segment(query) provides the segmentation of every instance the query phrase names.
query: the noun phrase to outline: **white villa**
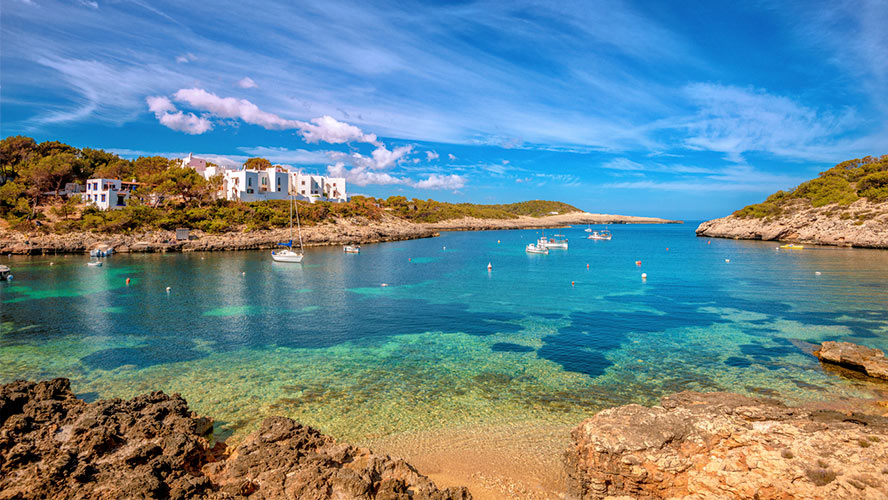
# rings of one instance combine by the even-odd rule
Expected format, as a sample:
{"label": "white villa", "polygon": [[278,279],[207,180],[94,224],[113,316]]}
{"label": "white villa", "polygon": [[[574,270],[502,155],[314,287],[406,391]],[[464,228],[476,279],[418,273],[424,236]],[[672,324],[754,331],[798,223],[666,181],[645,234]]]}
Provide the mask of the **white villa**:
{"label": "white villa", "polygon": [[239,200],[247,202],[281,199],[287,199],[289,195],[289,172],[280,167],[271,167],[264,170],[249,170],[225,171],[224,173],[222,189],[226,198],[230,200]]}
{"label": "white villa", "polygon": [[298,199],[302,199],[313,203],[316,201],[329,201],[339,203],[348,201],[345,178],[339,177],[328,177],[319,175],[305,174],[301,172],[290,172],[292,190]]}
{"label": "white villa", "polygon": [[345,179],[306,174],[299,172],[290,171],[279,166],[275,166],[262,170],[251,170],[223,171],[223,188],[224,195],[227,199],[248,202],[281,199],[287,199],[291,193],[298,199],[313,203],[319,201],[344,202],[348,200]]}
{"label": "white villa", "polygon": [[85,194],[81,195],[84,200],[95,205],[102,210],[115,209],[126,207],[126,202],[134,189],[138,186],[138,183],[132,182],[127,182],[116,179],[108,179],[96,178],[87,180]]}

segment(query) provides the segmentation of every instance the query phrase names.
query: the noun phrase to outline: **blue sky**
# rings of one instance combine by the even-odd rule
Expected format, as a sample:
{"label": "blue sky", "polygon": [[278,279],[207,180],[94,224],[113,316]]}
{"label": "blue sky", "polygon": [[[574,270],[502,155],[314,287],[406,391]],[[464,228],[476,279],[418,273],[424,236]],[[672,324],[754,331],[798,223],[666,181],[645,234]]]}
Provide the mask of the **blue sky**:
{"label": "blue sky", "polygon": [[256,155],[309,171],[346,175],[352,193],[491,203],[540,198],[566,201],[589,211],[695,219],[725,215],[778,189],[787,189],[844,159],[888,153],[888,5],[885,1],[619,2],[336,2],[215,2],[2,0],[2,52],[0,56],[2,136],[19,134],[115,151],[123,155],[192,153],[233,164]]}

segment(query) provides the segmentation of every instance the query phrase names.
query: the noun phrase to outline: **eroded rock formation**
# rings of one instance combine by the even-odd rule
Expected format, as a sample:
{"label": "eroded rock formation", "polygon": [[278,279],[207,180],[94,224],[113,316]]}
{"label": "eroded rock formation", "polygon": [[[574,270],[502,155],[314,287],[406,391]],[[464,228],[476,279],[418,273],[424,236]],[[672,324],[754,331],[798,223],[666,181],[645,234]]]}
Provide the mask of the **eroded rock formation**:
{"label": "eroded rock formation", "polygon": [[565,456],[569,485],[569,498],[594,499],[623,495],[638,498],[847,499],[888,499],[888,420],[883,417],[787,407],[775,401],[750,398],[736,394],[683,392],[663,399],[660,406],[648,407],[629,405],[603,410],[574,429],[572,433],[573,441]]}
{"label": "eroded rock formation", "polygon": [[194,415],[180,396],[154,392],[125,401],[116,399],[87,403],[73,396],[67,378],[37,383],[21,381],[0,387],[0,499],[37,498],[110,498],[308,499],[465,500],[471,497],[463,487],[441,490],[405,462],[344,444],[284,417],[270,417],[226,458],[223,445],[211,449],[207,436],[212,430],[213,420]]}
{"label": "eroded rock formation", "polygon": [[888,380],[888,362],[883,351],[847,342],[826,341],[817,349],[813,351],[814,355],[824,362],[830,363],[864,373],[871,377]]}

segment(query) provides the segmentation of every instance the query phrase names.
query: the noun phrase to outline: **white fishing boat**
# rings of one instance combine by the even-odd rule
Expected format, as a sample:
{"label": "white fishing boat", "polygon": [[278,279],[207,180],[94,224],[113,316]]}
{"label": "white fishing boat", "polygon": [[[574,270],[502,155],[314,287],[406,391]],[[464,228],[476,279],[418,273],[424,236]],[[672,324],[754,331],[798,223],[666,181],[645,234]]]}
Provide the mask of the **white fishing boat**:
{"label": "white fishing boat", "polygon": [[588,239],[597,240],[611,240],[612,238],[610,231],[606,230],[600,231],[593,231],[588,237]]}
{"label": "white fishing boat", "polygon": [[360,246],[356,245],[347,245],[342,248],[345,253],[349,253],[356,254],[360,253]]}
{"label": "white fishing boat", "polygon": [[568,241],[565,236],[560,234],[556,234],[554,238],[546,238],[545,236],[541,237],[538,241],[538,245],[540,245],[550,249],[568,249]]}
{"label": "white fishing boat", "polygon": [[546,246],[542,246],[537,243],[531,243],[526,246],[526,252],[533,254],[548,254],[549,250]]}
{"label": "white fishing boat", "polygon": [[586,227],[585,232],[589,233],[593,232],[593,228],[592,230],[591,225],[587,225],[587,229]]}
{"label": "white fishing boat", "polygon": [[[303,242],[301,234],[301,226],[299,222],[298,210],[298,206],[291,195],[290,212],[290,238],[289,242],[277,244],[280,246],[287,247],[282,250],[272,251],[271,256],[275,262],[296,263],[302,263],[304,256]],[[299,252],[293,251],[293,208],[296,204],[296,216],[299,241]]]}
{"label": "white fishing boat", "polygon": [[103,262],[101,261],[92,261],[87,263],[87,266],[94,267],[99,267],[103,266]]}

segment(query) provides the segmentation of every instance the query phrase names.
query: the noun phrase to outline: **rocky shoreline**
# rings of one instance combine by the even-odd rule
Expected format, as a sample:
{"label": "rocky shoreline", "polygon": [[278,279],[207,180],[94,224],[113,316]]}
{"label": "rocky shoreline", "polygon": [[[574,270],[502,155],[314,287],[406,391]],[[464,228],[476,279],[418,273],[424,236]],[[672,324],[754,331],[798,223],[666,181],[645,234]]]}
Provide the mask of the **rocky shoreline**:
{"label": "rocky shoreline", "polygon": [[376,454],[370,450],[346,445],[283,416],[264,419],[259,429],[234,448],[227,448],[223,442],[211,446],[213,420],[193,414],[180,396],[154,392],[126,401],[115,399],[87,403],[75,397],[66,378],[36,383],[20,381],[0,386],[0,499],[45,498],[75,498],[264,499],[469,500],[471,496],[465,488],[439,488],[403,460]]}
{"label": "rocky shoreline", "polygon": [[[176,241],[175,231],[155,231],[139,234],[112,235],[100,233],[30,234],[7,231],[0,233],[0,254],[39,255],[43,254],[86,253],[98,247],[113,249],[116,253],[151,252],[250,250],[275,248],[279,242],[288,240],[290,236],[289,228],[257,231],[210,234],[193,230],[188,240]],[[359,218],[347,219],[303,228],[302,235],[306,246],[318,246],[364,244],[432,237],[438,236],[440,231],[545,228],[550,227],[564,227],[572,224],[677,223],[682,222],[663,219],[579,212],[535,218],[530,217],[502,220],[472,219],[468,218],[429,224],[417,224],[389,216],[380,221],[369,221]]]}
{"label": "rocky shoreline", "polygon": [[[285,417],[268,417],[241,442],[231,445],[213,440],[213,419],[194,414],[181,396],[154,392],[128,400],[112,399],[88,403],[74,396],[67,378],[40,382],[18,381],[0,386],[0,500],[33,498],[312,499],[469,500],[473,495],[464,487],[441,488],[404,460],[345,444]],[[601,411],[574,428],[563,458],[565,498],[586,500],[610,498],[716,498],[771,499],[804,498],[879,499],[888,497],[888,418],[840,402],[788,407],[778,401],[720,392],[684,392],[662,398],[660,406],[626,405]]]}
{"label": "rocky shoreline", "polygon": [[697,236],[724,238],[791,242],[795,243],[882,249],[888,248],[888,202],[871,203],[862,198],[841,211],[835,204],[817,208],[801,208],[789,214],[771,218],[740,217],[733,215],[703,222],[696,230]]}

